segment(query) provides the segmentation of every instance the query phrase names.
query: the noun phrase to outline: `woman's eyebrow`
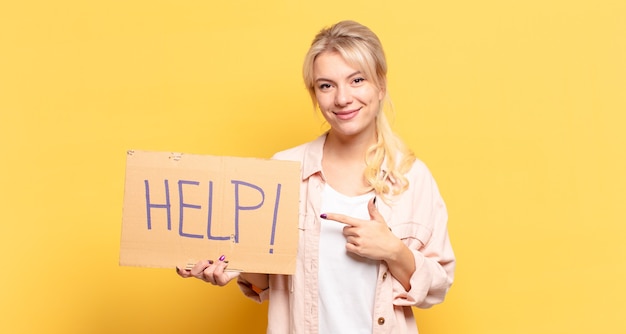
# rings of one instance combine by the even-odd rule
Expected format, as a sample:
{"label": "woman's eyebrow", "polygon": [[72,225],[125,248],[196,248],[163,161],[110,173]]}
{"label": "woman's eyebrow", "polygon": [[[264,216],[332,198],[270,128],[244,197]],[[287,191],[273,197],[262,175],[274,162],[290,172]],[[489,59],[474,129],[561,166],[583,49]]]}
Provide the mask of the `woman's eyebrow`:
{"label": "woman's eyebrow", "polygon": [[[316,82],[323,81],[334,82],[334,80],[329,79],[322,77],[314,79]],[[345,77],[348,79],[361,74],[361,71],[355,71],[355,72]]]}
{"label": "woman's eyebrow", "polygon": [[353,76],[361,75],[361,71],[355,71],[355,72],[351,74],[348,76],[346,77],[348,78],[355,77]]}

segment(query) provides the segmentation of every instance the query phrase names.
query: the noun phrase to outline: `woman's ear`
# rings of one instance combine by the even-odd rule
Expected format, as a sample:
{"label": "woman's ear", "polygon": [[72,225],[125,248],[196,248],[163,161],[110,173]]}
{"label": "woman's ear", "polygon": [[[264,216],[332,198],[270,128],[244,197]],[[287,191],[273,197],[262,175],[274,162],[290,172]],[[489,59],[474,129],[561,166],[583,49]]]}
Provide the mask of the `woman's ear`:
{"label": "woman's ear", "polygon": [[379,88],[379,100],[382,101],[386,96],[387,91],[386,88],[386,80],[382,80],[380,85]]}
{"label": "woman's ear", "polygon": [[379,88],[379,101],[381,101],[385,98],[386,94],[386,86],[381,86],[383,87]]}

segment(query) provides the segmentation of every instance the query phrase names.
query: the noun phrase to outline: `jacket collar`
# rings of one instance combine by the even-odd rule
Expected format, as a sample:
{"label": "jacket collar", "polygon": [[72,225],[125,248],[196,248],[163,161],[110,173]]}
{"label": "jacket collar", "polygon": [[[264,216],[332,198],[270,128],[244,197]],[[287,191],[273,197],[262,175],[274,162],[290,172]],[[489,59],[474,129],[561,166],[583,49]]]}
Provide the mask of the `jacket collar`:
{"label": "jacket collar", "polygon": [[316,173],[322,173],[322,163],[323,149],[325,141],[327,136],[327,132],[310,142],[305,152],[303,162],[302,176],[302,180],[306,180],[311,176]]}
{"label": "jacket collar", "polygon": [[[304,155],[302,174],[302,181],[307,179],[314,174],[319,173],[322,175],[322,166],[323,148],[327,137],[328,131],[309,143]],[[382,164],[381,173],[385,174],[388,169],[387,166],[387,158],[385,157]],[[393,183],[396,181],[389,175],[386,177]]]}

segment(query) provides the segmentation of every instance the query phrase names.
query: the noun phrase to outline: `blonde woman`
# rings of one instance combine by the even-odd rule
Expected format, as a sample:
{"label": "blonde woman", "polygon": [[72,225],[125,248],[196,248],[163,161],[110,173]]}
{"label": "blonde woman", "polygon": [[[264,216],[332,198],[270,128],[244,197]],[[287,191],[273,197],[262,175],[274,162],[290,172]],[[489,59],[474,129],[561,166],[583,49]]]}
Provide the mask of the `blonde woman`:
{"label": "blonde woman", "polygon": [[318,32],[304,60],[303,77],[313,102],[330,126],[330,130],[311,142],[276,154],[275,159],[300,161],[302,165],[299,248],[296,273],[292,276],[225,272],[228,262],[223,255],[216,260],[199,262],[190,270],[176,269],[182,277],[195,277],[215,285],[223,286],[235,278],[244,293],[259,302],[269,299],[268,333],[418,333],[411,306],[426,307],[442,302],[453,280],[455,259],[448,237],[446,208],[430,172],[391,130],[383,110],[387,98],[386,61],[380,40],[369,28],[352,21],[343,21]]}

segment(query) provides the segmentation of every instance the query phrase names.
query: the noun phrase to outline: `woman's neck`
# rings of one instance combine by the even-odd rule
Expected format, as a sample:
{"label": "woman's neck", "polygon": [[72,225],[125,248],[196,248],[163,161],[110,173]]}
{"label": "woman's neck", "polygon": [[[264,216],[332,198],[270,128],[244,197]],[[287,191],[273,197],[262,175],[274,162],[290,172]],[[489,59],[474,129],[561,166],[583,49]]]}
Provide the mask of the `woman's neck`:
{"label": "woman's neck", "polygon": [[336,136],[331,130],[327,136],[323,151],[322,166],[322,171],[327,183],[331,185],[337,191],[348,196],[354,196],[364,194],[371,190],[371,188],[366,179],[364,174],[366,167],[365,156],[369,147],[375,143],[375,137],[370,135],[370,138],[360,137],[354,137],[348,138]]}
{"label": "woman's neck", "polygon": [[375,134],[347,137],[337,136],[332,130],[328,133],[324,147],[324,156],[335,160],[347,162],[351,161],[354,162],[363,162],[367,151],[370,147],[376,143],[376,139]]}

